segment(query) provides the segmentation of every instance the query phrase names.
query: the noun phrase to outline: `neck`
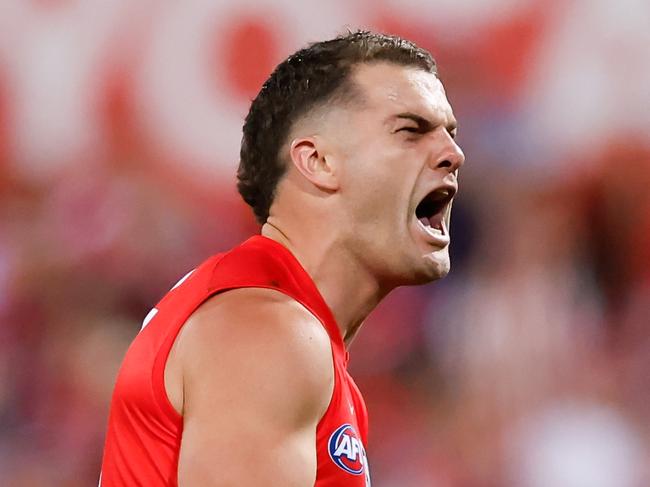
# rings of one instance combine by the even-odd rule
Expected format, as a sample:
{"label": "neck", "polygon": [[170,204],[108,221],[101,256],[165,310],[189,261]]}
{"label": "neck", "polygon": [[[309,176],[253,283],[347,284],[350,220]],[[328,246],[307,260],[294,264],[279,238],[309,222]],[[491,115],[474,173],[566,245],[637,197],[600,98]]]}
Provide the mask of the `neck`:
{"label": "neck", "polygon": [[358,331],[364,320],[390,290],[383,289],[377,279],[349,252],[338,243],[335,237],[317,232],[292,232],[285,227],[281,227],[271,216],[262,228],[261,234],[276,241],[290,250],[311,277],[333,314],[346,344],[350,343]]}

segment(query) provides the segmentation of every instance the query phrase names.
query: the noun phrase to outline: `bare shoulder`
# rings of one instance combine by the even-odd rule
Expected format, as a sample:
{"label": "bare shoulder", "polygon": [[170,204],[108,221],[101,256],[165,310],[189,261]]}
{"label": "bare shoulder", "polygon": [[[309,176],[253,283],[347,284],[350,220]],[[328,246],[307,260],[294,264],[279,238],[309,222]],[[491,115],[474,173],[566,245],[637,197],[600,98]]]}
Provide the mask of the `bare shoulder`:
{"label": "bare shoulder", "polygon": [[[242,288],[216,295],[204,303],[188,320],[178,341],[178,352],[182,367],[186,393],[191,395],[195,389],[204,389],[212,384],[221,389],[225,382],[252,380],[251,387],[259,385],[276,386],[278,393],[296,395],[295,402],[301,404],[302,411],[323,413],[329,403],[333,381],[333,371],[330,341],[326,331],[318,319],[300,304],[285,294],[274,290],[258,288]],[[185,405],[191,404],[192,397],[185,397]]]}
{"label": "bare shoulder", "polygon": [[319,321],[297,302],[279,292],[261,289],[237,289],[214,297],[202,305],[187,322],[177,340],[177,358],[182,367],[183,383],[183,433],[179,458],[179,485],[238,486],[278,485],[300,487],[314,485],[316,471],[316,431],[318,422],[327,409],[333,391],[334,375],[329,337]]}

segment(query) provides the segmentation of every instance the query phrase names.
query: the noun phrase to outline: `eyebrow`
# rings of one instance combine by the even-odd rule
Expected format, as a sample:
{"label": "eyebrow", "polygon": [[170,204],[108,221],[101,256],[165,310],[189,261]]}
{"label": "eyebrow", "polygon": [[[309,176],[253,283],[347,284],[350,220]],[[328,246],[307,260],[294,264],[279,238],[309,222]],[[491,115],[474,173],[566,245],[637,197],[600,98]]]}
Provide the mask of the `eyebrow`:
{"label": "eyebrow", "polygon": [[[437,125],[430,120],[417,114],[410,112],[404,112],[396,115],[395,118],[402,119],[406,119],[411,120],[418,124],[421,129],[425,131],[430,131]],[[452,115],[450,123],[446,127],[447,131],[450,133],[458,129],[458,122]]]}

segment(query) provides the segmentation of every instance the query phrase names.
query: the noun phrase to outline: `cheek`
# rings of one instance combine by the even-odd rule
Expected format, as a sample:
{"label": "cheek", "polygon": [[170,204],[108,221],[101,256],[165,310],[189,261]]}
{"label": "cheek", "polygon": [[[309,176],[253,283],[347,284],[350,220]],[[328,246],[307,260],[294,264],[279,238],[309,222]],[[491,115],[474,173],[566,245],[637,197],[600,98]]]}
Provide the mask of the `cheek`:
{"label": "cheek", "polygon": [[355,227],[364,229],[369,233],[386,240],[402,233],[395,230],[403,227],[404,217],[403,198],[399,198],[399,192],[385,182],[379,181],[375,184],[368,184],[360,188],[356,196],[356,200],[354,209]]}
{"label": "cheek", "polygon": [[380,219],[389,219],[394,222],[396,216],[402,218],[408,208],[416,177],[410,173],[406,161],[408,160],[403,151],[394,148],[378,145],[359,153],[353,158],[347,159],[341,186],[358,217],[368,219],[376,222]]}

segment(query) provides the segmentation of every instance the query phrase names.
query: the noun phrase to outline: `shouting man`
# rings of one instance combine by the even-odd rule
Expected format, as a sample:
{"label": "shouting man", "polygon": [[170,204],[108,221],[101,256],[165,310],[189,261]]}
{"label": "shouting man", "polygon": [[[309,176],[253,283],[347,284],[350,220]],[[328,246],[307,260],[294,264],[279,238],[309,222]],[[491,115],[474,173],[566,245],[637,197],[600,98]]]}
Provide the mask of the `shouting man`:
{"label": "shouting man", "polygon": [[449,273],[449,218],[464,155],[455,141],[456,121],[430,54],[408,41],[392,36],[358,32],[314,44],[293,54],[276,68],[253,101],[244,125],[237,188],[262,225],[261,233],[226,253],[213,256],[184,277],[147,316],[142,329],[127,352],[114,391],[103,460],[101,486],[117,486],[358,487],[371,485],[364,445],[367,439],[367,412],[361,395],[347,371],[347,347],[372,309],[396,286],[428,283]]}

